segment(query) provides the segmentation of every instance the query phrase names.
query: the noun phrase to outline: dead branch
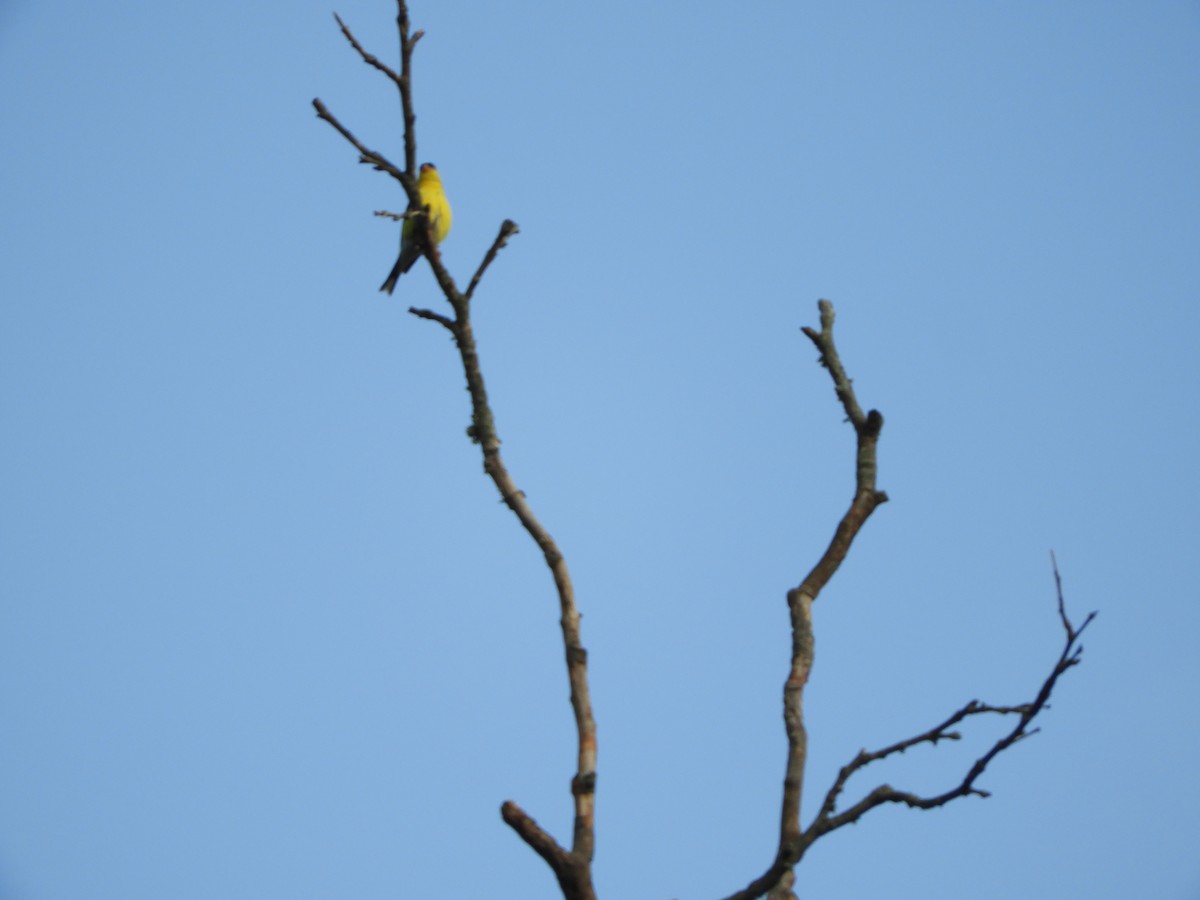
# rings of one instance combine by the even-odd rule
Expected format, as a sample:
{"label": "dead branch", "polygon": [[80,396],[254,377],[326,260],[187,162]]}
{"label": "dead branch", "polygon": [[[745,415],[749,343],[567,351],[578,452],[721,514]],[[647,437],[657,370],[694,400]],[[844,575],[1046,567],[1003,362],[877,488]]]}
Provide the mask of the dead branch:
{"label": "dead branch", "polygon": [[[1066,614],[1060,573],[1052,554],[1059,617],[1065,633],[1064,647],[1033,701],[1017,705],[997,706],[973,700],[931,729],[873,752],[862,751],[838,773],[811,825],[801,832],[798,823],[807,740],[802,717],[802,695],[813,661],[811,603],[841,564],[855,535],[877,505],[887,500],[886,494],[875,490],[876,445],[883,418],[874,410],[863,415],[832,340],[833,308],[827,301],[820,301],[822,330],[802,329],[821,352],[821,362],[831,373],[837,394],[858,436],[856,494],[826,553],[801,584],[788,595],[793,627],[793,661],[784,692],[785,720],[789,747],[785,780],[780,843],[772,866],[745,888],[729,896],[728,900],[746,900],[790,889],[793,868],[818,837],[855,822],[875,807],[899,802],[913,808],[933,809],[965,796],[990,796],[975,784],[998,755],[1038,731],[1030,725],[1045,708],[1058,679],[1081,660],[1081,636],[1097,614],[1092,611],[1077,628]],[[980,715],[1016,716],[1016,724],[977,759],[956,785],[939,794],[923,796],[882,784],[844,811],[836,813],[837,801],[851,776],[869,765],[920,744],[962,739],[955,726]]]}
{"label": "dead branch", "polygon": [[469,284],[464,298],[469,301],[472,297],[477,286],[486,270],[494,260],[499,252],[507,243],[509,237],[518,233],[519,229],[515,222],[506,219],[501,225],[499,233],[493,244],[486,254],[479,267]]}
{"label": "dead branch", "polygon": [[[1062,652],[1033,701],[1015,706],[995,706],[973,700],[927,731],[875,751],[862,751],[839,771],[811,825],[801,830],[800,815],[807,740],[803,717],[803,694],[814,660],[812,605],[843,563],[857,534],[887,495],[876,489],[878,440],[883,426],[883,415],[872,409],[864,414],[833,339],[834,309],[828,300],[819,301],[821,327],[801,329],[817,349],[856,436],[855,493],[823,554],[799,585],[786,593],[792,629],[791,662],[782,695],[787,748],[778,845],[774,860],[760,876],[727,900],[750,900],[765,895],[782,900],[793,898],[794,868],[812,843],[823,835],[854,822],[878,806],[893,802],[929,810],[966,795],[989,796],[975,784],[995,757],[1037,730],[1030,725],[1047,704],[1059,677],[1081,660],[1080,637],[1097,613],[1091,613],[1077,629],[1067,616],[1056,560],[1054,566],[1060,620],[1066,636]],[[413,316],[441,325],[454,336],[471,400],[470,438],[481,447],[484,472],[492,479],[501,497],[542,552],[556,589],[571,702],[578,737],[576,769],[571,785],[575,816],[571,850],[565,849],[513,800],[501,806],[502,819],[551,867],[567,900],[596,900],[592,879],[597,749],[596,730],[587,675],[587,653],[581,642],[580,619],[569,572],[561,550],[536,516],[504,464],[470,319],[470,303],[485,273],[518,227],[506,219],[463,294],[443,263],[417,190],[415,118],[412,95],[412,52],[424,33],[411,31],[406,0],[396,0],[401,63],[398,73],[365,50],[339,16],[334,15],[344,36],[363,61],[392,81],[399,90],[404,126],[404,169],[398,168],[378,152],[369,149],[317,99],[312,100],[317,113],[359,152],[359,161],[394,176],[403,187],[410,203],[405,214],[379,213],[396,219],[411,218],[435,278],[454,315],[411,306]],[[955,726],[981,715],[1016,716],[1016,725],[980,756],[955,786],[929,797],[881,785],[840,813],[835,810],[850,778],[873,763],[916,746],[961,738]]]}
{"label": "dead branch", "polygon": [[464,295],[443,263],[421,205],[415,177],[416,163],[415,116],[412,97],[412,51],[424,32],[411,33],[406,0],[396,0],[401,62],[399,75],[366,51],[339,17],[338,26],[361,58],[396,84],[400,94],[404,127],[405,168],[402,172],[377,153],[368,149],[327,110],[319,98],[313,101],[319,117],[328,122],[359,151],[361,161],[368,162],[399,179],[409,199],[408,212],[436,280],[453,312],[453,317],[415,306],[408,310],[413,316],[440,324],[452,334],[459,352],[471,400],[472,422],[468,434],[481,447],[484,471],[493,481],[501,497],[542,552],[553,579],[558,599],[571,702],[578,738],[576,773],[570,783],[576,817],[570,851],[563,848],[516,804],[509,800],[501,808],[504,821],[551,866],[568,900],[595,900],[591,869],[594,852],[594,813],[597,749],[596,730],[587,675],[587,653],[581,642],[580,619],[570,575],[562,552],[536,516],[504,464],[494,418],[488,399],[470,316],[470,302],[485,273],[518,227],[512,220],[503,221],[498,236],[484,256]]}
{"label": "dead branch", "polygon": [[[387,172],[403,184],[412,180],[408,175],[397,168],[381,154],[366,147],[328,110],[319,98],[315,98],[312,102],[317,112],[318,117],[332,125],[339,133],[359,151],[360,155],[359,162],[371,165],[378,170]],[[415,193],[415,180],[412,187]]]}
{"label": "dead branch", "polygon": [[[1034,720],[1047,706],[1052,692],[1060,677],[1081,661],[1082,646],[1079,639],[1098,613],[1090,612],[1077,629],[1066,615],[1057,563],[1054,567],[1060,617],[1065,633],[1064,646],[1050,672],[1032,701],[1014,706],[997,707],[973,700],[941,723],[925,732],[875,752],[861,751],[853,761],[841,769],[819,812],[805,834],[803,844],[805,848],[822,835],[857,821],[869,810],[886,803],[902,803],[912,808],[931,809],[968,795],[987,797],[990,793],[975,787],[975,783],[997,756],[1021,740],[1036,733],[1038,729],[1030,727]],[[961,735],[948,729],[969,718],[986,714],[1017,716],[1017,722],[1009,732],[998,739],[968,770],[958,784],[939,794],[925,796],[880,785],[855,804],[839,814],[834,814],[837,798],[851,775],[874,762],[921,743],[937,744],[940,739],[958,740]]]}
{"label": "dead branch", "polygon": [[457,329],[453,320],[445,316],[426,309],[411,307],[407,311],[419,318],[435,321],[442,325],[454,335],[457,335]]}
{"label": "dead branch", "polygon": [[833,338],[834,310],[831,301],[821,300],[818,305],[821,325],[820,332],[806,326],[802,330],[820,352],[819,363],[830,372],[837,396],[855,430],[857,438],[855,494],[847,511],[843,516],[827,549],[799,586],[789,591],[787,596],[792,628],[792,658],[783,693],[785,731],[788,745],[783,790],[779,842],[775,858],[765,872],[742,890],[730,896],[729,900],[751,900],[776,887],[802,854],[804,834],[799,826],[807,739],[803,718],[803,692],[812,668],[814,648],[811,608],[816,598],[843,562],[855,537],[875,508],[889,499],[884,492],[876,490],[876,449],[883,422],[882,416],[876,409],[864,414],[857,400],[852,384],[843,367]]}
{"label": "dead branch", "polygon": [[[502,809],[504,820],[550,865],[568,900],[594,900],[590,865],[594,854],[594,812],[597,754],[596,730],[587,675],[587,651],[582,645],[579,613],[567,564],[555,541],[534,514],[526,498],[509,473],[500,452],[501,443],[487,395],[470,317],[470,299],[457,291],[436,254],[429,259],[455,312],[453,322],[424,310],[409,310],[422,318],[438,321],[452,331],[459,351],[471,399],[472,423],[467,433],[481,447],[484,471],[494,482],[504,503],[510,508],[542,552],[558,593],[561,625],[570,692],[578,739],[576,769],[571,785],[575,811],[573,839],[569,853],[556,844],[553,853],[546,848],[549,835],[528,826],[532,821],[510,800]],[[471,290],[510,234],[516,233],[516,224],[506,222],[473,280]]]}
{"label": "dead branch", "polygon": [[399,87],[401,81],[401,76],[374,56],[366,51],[348,28],[339,15],[335,11],[334,16],[341,31],[353,48],[357,51],[364,62],[383,73]]}
{"label": "dead branch", "polygon": [[413,174],[416,170],[416,153],[415,114],[412,101],[411,78],[411,65],[412,53],[417,43],[424,35],[423,30],[410,35],[410,25],[406,0],[397,0],[397,26],[400,44],[401,64],[400,78],[396,83],[399,90],[401,100],[404,132],[405,166],[407,172]]}

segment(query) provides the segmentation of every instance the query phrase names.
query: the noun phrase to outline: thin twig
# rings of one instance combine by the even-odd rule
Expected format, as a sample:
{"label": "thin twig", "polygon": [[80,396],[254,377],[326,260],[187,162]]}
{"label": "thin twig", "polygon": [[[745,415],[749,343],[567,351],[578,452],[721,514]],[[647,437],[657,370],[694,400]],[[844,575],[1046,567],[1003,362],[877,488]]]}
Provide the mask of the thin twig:
{"label": "thin twig", "polygon": [[438,322],[453,334],[457,335],[457,327],[454,321],[445,316],[426,309],[410,307],[408,312],[420,318]]}
{"label": "thin twig", "polygon": [[806,325],[800,329],[811,339],[821,354],[819,363],[829,369],[834,382],[836,392],[856,430],[861,428],[865,422],[865,418],[854,393],[851,379],[847,376],[833,342],[832,333],[835,315],[831,301],[822,300],[818,303],[822,331],[818,332]]}
{"label": "thin twig", "polygon": [[[920,809],[933,809],[965,796],[989,797],[989,792],[975,786],[995,757],[1019,742],[1037,733],[1038,729],[1031,726],[1037,716],[1048,707],[1050,697],[1060,677],[1081,661],[1082,646],[1079,639],[1098,613],[1091,611],[1079,627],[1075,627],[1066,613],[1056,562],[1055,575],[1058,608],[1065,635],[1064,646],[1034,699],[1027,703],[1010,706],[997,706],[971,701],[942,722],[927,731],[874,752],[861,751],[851,762],[841,768],[817,815],[792,849],[781,848],[773,865],[764,875],[729,899],[747,900],[761,896],[784,874],[798,863],[810,846],[820,837],[846,825],[856,823],[869,811],[884,804],[897,803]],[[886,784],[880,785],[843,812],[835,814],[836,801],[851,776],[871,764],[923,743],[935,745],[941,740],[960,740],[962,735],[950,729],[969,718],[987,714],[1018,716],[1017,724],[974,762],[957,785],[939,794],[929,796],[898,790]]]}
{"label": "thin twig", "polygon": [[1058,566],[1055,552],[1051,549],[1050,553],[1055,583],[1060,620],[1070,640],[1076,638],[1078,634],[1095,616],[1095,612],[1090,614],[1078,631],[1074,630],[1072,625],[1067,616],[1065,609],[1062,580]]}
{"label": "thin twig", "polygon": [[352,46],[359,54],[363,61],[383,73],[398,86],[400,82],[400,75],[364,49],[337,13],[335,11],[334,16],[343,34]]}
{"label": "thin twig", "polygon": [[416,152],[415,115],[413,107],[411,85],[411,57],[416,44],[424,34],[420,31],[411,36],[408,10],[405,0],[397,0],[397,24],[400,42],[401,68],[400,76],[396,83],[399,90],[401,100],[404,132],[405,170],[412,177],[416,178]]}
{"label": "thin twig", "polygon": [[[407,175],[396,167],[381,154],[366,147],[328,110],[319,98],[315,98],[312,102],[317,112],[318,117],[328,122],[349,142],[360,152],[360,163],[373,165],[376,169],[386,172],[404,183],[411,180]],[[415,181],[412,186],[415,192]]]}
{"label": "thin twig", "polygon": [[1064,609],[1062,617],[1066,638],[1063,649],[1035,698],[1029,703],[1011,707],[993,707],[973,701],[941,725],[927,732],[874,754],[861,754],[847,768],[858,769],[887,755],[896,748],[923,742],[935,742],[945,735],[938,732],[970,716],[983,713],[1016,714],[1019,720],[1011,731],[997,740],[968,770],[959,784],[940,794],[927,796],[897,790],[888,785],[880,785],[858,802],[840,814],[832,815],[834,801],[849,774],[844,768],[827,797],[824,805],[805,835],[805,848],[823,834],[857,821],[868,811],[885,803],[902,803],[914,808],[927,809],[937,808],[960,797],[971,795],[988,797],[988,792],[975,787],[975,783],[997,756],[1020,741],[1036,733],[1038,729],[1029,727],[1039,713],[1046,709],[1052,692],[1059,678],[1080,661],[1081,646],[1078,639],[1096,616],[1095,612],[1090,613],[1079,628],[1075,628],[1066,616]]}
{"label": "thin twig", "polygon": [[833,814],[837,799],[851,775],[868,765],[923,743],[929,743],[935,746],[942,740],[961,740],[961,733],[949,729],[970,716],[990,713],[1002,715],[1027,715],[1031,708],[1029,704],[1012,707],[995,707],[973,700],[942,723],[919,735],[898,742],[890,746],[874,752],[862,751],[848,764],[841,769],[836,780],[827,793],[817,818],[829,818]]}
{"label": "thin twig", "polygon": [[518,233],[519,229],[516,223],[511,220],[505,219],[500,228],[498,235],[493,244],[486,254],[477,271],[471,280],[464,296],[469,301],[486,270],[496,257],[498,253],[507,243],[509,237]]}

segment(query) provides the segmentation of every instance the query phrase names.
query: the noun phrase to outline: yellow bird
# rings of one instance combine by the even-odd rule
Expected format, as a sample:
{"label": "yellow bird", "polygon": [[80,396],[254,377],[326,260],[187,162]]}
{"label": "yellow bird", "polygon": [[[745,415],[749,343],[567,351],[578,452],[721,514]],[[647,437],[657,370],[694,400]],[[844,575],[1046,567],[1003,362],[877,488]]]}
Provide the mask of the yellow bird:
{"label": "yellow bird", "polygon": [[[439,173],[433,164],[428,162],[421,165],[417,186],[422,205],[427,208],[434,245],[440,244],[450,231],[452,214],[450,206],[445,195]],[[405,219],[402,228],[400,252],[396,262],[380,290],[392,294],[399,276],[407,272],[422,254],[420,243],[414,233],[415,227],[414,219]]]}

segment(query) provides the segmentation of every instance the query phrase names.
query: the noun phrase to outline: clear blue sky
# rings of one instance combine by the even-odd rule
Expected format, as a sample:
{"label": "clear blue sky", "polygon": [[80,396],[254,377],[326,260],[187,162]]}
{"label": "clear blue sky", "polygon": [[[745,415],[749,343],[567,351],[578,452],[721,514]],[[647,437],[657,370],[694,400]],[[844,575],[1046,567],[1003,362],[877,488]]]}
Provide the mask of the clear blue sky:
{"label": "clear blue sky", "polygon": [[[821,552],[852,491],[852,434],[800,325],[816,324],[819,296],[836,302],[840,348],[864,403],[884,412],[879,484],[890,496],[817,606],[817,662],[806,705],[811,739],[806,814],[851,756],[925,729],[972,697],[1005,704],[1030,698],[1061,647],[1048,551],[1057,552],[1072,613],[1101,612],[1038,735],[1002,757],[981,783],[994,794],[927,814],[887,808],[815,845],[799,871],[803,899],[1200,898],[1197,527],[1200,237],[1200,4],[1193,2],[504,3],[414,0],[419,157],[438,163],[456,212],[444,259],[465,281],[506,216],[522,226],[476,295],[475,326],[509,466],[573,566],[589,652],[600,743],[596,880],[604,898],[713,898],[743,885],[772,858],[784,751],[779,699],[789,648],[785,596]],[[443,330],[404,311],[442,302],[422,262],[389,300],[375,291],[395,257],[397,227],[370,214],[404,205],[396,184],[366,167],[308,105],[318,95],[369,145],[402,160],[397,95],[346,47],[329,13],[336,8],[369,47],[394,60],[394,6],[388,1],[183,4],[7,1],[0,10],[0,417],[0,897],[6,900],[141,900],[559,896],[549,870],[499,821],[498,804],[513,798],[562,840],[569,834],[573,736],[552,585],[536,552],[481,473],[459,366]],[[919,749],[850,783],[849,800],[881,781],[930,792],[950,784],[996,732],[982,727],[962,746]]]}

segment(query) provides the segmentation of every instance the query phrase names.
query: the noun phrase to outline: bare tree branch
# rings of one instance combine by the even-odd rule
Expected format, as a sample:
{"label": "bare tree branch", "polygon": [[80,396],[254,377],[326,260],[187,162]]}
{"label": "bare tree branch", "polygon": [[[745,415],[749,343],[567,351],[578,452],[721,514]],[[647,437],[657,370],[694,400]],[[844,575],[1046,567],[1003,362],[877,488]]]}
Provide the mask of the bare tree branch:
{"label": "bare tree branch", "polygon": [[411,307],[408,312],[419,318],[440,324],[452,334],[459,351],[471,399],[472,421],[468,435],[481,447],[484,471],[493,481],[503,499],[542,552],[553,579],[558,598],[571,701],[578,737],[577,764],[571,787],[575,811],[574,831],[570,852],[562,848],[511,800],[502,806],[503,818],[552,868],[568,900],[594,900],[591,871],[594,848],[594,812],[597,750],[596,731],[587,676],[587,653],[581,642],[580,619],[570,575],[562,552],[536,516],[506,468],[480,364],[470,316],[470,301],[488,267],[518,228],[512,220],[506,220],[463,295],[444,265],[431,231],[432,225],[421,203],[415,179],[416,163],[415,116],[412,97],[412,51],[424,32],[411,32],[406,1],[396,0],[401,62],[399,75],[366,51],[338,16],[337,23],[351,45],[364,61],[387,76],[399,89],[404,125],[405,168],[402,172],[377,153],[368,149],[326,109],[319,99],[312,101],[320,117],[328,122],[359,151],[361,158],[399,179],[410,201],[404,217],[409,218],[436,280],[453,311],[452,317],[423,308]]}
{"label": "bare tree branch", "polygon": [[416,180],[416,168],[415,115],[412,108],[411,89],[411,58],[413,49],[424,33],[420,31],[410,35],[408,14],[405,0],[397,0],[398,9],[397,22],[400,35],[401,71],[397,73],[364,48],[338,14],[333,14],[341,31],[353,48],[366,63],[382,73],[397,86],[401,97],[404,128],[405,165],[402,171],[380,154],[367,148],[330,113],[319,98],[312,100],[320,118],[328,122],[360,151],[360,162],[373,165],[376,169],[387,172],[399,181],[408,199],[410,212],[420,211],[421,205]]}
{"label": "bare tree branch", "polygon": [[[885,803],[902,803],[914,808],[933,809],[965,795],[988,797],[989,793],[975,787],[975,783],[995,757],[1021,740],[1036,733],[1038,729],[1029,727],[1036,716],[1045,709],[1058,679],[1081,660],[1082,647],[1079,643],[1080,636],[1097,615],[1090,612],[1080,627],[1075,628],[1066,616],[1061,590],[1061,581],[1055,564],[1059,609],[1065,635],[1064,648],[1032,702],[1008,707],[995,707],[975,701],[970,702],[944,722],[924,733],[873,753],[862,752],[847,766],[841,770],[820,811],[805,835],[805,846],[809,845],[821,835],[856,821],[869,810]],[[1013,729],[996,741],[969,769],[958,784],[942,793],[925,797],[881,784],[861,800],[840,814],[833,815],[836,799],[851,774],[871,763],[920,743],[935,743],[942,739],[958,739],[959,735],[948,731],[950,727],[972,716],[989,713],[1018,716],[1018,720]]]}
{"label": "bare tree branch", "polygon": [[426,309],[411,307],[407,311],[420,318],[438,322],[442,325],[454,335],[457,336],[457,327],[454,321],[445,316]]}
{"label": "bare tree branch", "polygon": [[[809,828],[801,830],[800,814],[807,741],[803,717],[803,694],[814,660],[812,604],[843,563],[858,532],[887,495],[876,489],[878,442],[884,419],[876,409],[863,413],[833,339],[834,310],[829,300],[819,301],[821,329],[802,328],[817,349],[856,435],[855,494],[819,561],[787,596],[792,630],[791,663],[782,694],[787,748],[778,845],[774,859],[765,872],[728,900],[750,900],[767,894],[774,900],[794,900],[795,866],[817,838],[856,820],[875,807],[892,802],[929,810],[964,795],[988,796],[974,785],[995,756],[1037,731],[1030,724],[1046,706],[1058,678],[1081,660],[1080,637],[1095,616],[1092,612],[1077,629],[1067,617],[1056,560],[1054,564],[1059,615],[1067,637],[1061,655],[1033,702],[1016,706],[992,706],[974,700],[928,731],[872,752],[862,751],[840,771]],[[412,53],[423,32],[411,32],[406,0],[396,0],[401,62],[399,74],[366,51],[336,13],[340,30],[360,57],[398,86],[404,127],[404,170],[365,146],[317,99],[312,102],[318,114],[359,151],[359,160],[391,175],[403,186],[410,205],[404,214],[376,213],[396,219],[412,219],[414,234],[454,315],[410,306],[412,316],[442,325],[455,339],[471,400],[471,425],[467,433],[481,448],[484,472],[491,478],[503,500],[542,552],[557,592],[563,644],[577,737],[576,769],[571,785],[575,816],[571,847],[567,851],[513,800],[501,806],[502,819],[551,867],[567,900],[595,900],[591,869],[595,842],[594,826],[597,744],[584,649],[571,577],[561,550],[536,516],[504,464],[470,319],[470,302],[485,273],[519,227],[506,219],[463,294],[445,267],[417,188],[415,118],[412,96]],[[923,796],[881,785],[844,811],[835,810],[850,778],[870,764],[921,744],[961,739],[954,727],[973,716],[984,715],[1017,716],[1017,724],[974,763],[958,784],[939,795]]]}
{"label": "bare tree branch", "polygon": [[792,890],[796,879],[794,870],[790,869],[785,871],[779,882],[766,893],[767,900],[797,900],[797,896]]}
{"label": "bare tree branch", "polygon": [[[416,167],[415,115],[413,107],[411,85],[411,57],[416,44],[424,35],[423,30],[410,35],[410,26],[406,0],[397,0],[397,25],[400,43],[401,65],[400,77],[396,82],[399,90],[402,107],[405,155],[405,171],[415,179]],[[409,199],[413,199],[412,192]]]}
{"label": "bare tree branch", "polygon": [[730,896],[729,900],[750,900],[774,888],[798,860],[803,846],[800,816],[807,738],[803,717],[803,692],[812,668],[814,651],[811,607],[816,598],[843,562],[855,537],[875,508],[888,500],[886,493],[876,490],[876,449],[883,422],[881,414],[874,410],[864,415],[858,403],[852,384],[843,367],[833,338],[834,310],[828,299],[819,301],[821,331],[806,327],[802,329],[819,351],[821,364],[830,372],[837,395],[855,429],[857,438],[855,494],[848,510],[843,516],[827,549],[799,586],[789,591],[787,596],[792,628],[792,658],[783,693],[785,730],[788,744],[781,814],[779,843],[775,859],[765,872],[744,889]]}
{"label": "bare tree branch", "polygon": [[466,301],[456,304],[456,338],[467,379],[473,412],[470,436],[482,449],[485,471],[493,480],[503,499],[541,550],[553,577],[560,603],[561,621],[571,698],[578,736],[577,770],[571,784],[575,807],[575,823],[571,855],[590,862],[594,851],[594,803],[596,760],[596,732],[587,677],[587,653],[581,643],[580,616],[575,604],[573,587],[565,560],[556,543],[534,514],[523,492],[518,489],[501,458],[500,445],[480,368]]}
{"label": "bare tree branch", "polygon": [[519,232],[518,226],[513,221],[506,219],[502,224],[498,235],[493,244],[486,254],[477,271],[469,284],[464,298],[469,301],[472,297],[477,286],[486,270],[494,260],[499,252],[507,243],[509,237]]}
{"label": "bare tree branch", "polygon": [[[1037,733],[1038,729],[1031,726],[1035,718],[1046,709],[1053,690],[1062,675],[1081,661],[1082,647],[1079,638],[1098,614],[1091,612],[1077,628],[1066,614],[1060,575],[1055,560],[1054,569],[1059,616],[1065,633],[1064,647],[1033,701],[1013,706],[995,706],[973,700],[939,724],[922,733],[873,752],[862,751],[842,769],[826,794],[820,810],[793,848],[781,849],[771,869],[742,891],[730,896],[744,900],[763,895],[798,863],[810,846],[823,835],[860,820],[870,810],[887,803],[900,803],[916,809],[934,809],[964,796],[988,797],[990,793],[975,786],[977,781],[996,757],[1020,741]],[[841,813],[835,813],[836,803],[850,777],[870,764],[924,743],[935,745],[941,740],[961,740],[961,734],[950,729],[973,716],[990,715],[1017,716],[1017,723],[973,763],[957,784],[942,793],[926,796],[896,789],[886,784],[880,785]]]}
{"label": "bare tree branch", "polygon": [[572,900],[596,900],[596,894],[591,882],[590,862],[564,850],[530,817],[515,802],[507,801],[501,807],[502,817],[525,841],[539,855],[548,863],[555,874],[565,898]]}
{"label": "bare tree branch", "polygon": [[[824,555],[800,585],[787,594],[793,627],[792,664],[784,690],[784,715],[788,746],[779,846],[774,861],[763,874],[728,900],[746,900],[790,888],[787,876],[813,842],[823,835],[858,820],[873,808],[888,803],[902,803],[914,808],[933,809],[965,795],[989,796],[975,784],[996,756],[1037,731],[1030,724],[1046,706],[1059,677],[1081,660],[1079,638],[1096,615],[1091,613],[1077,629],[1067,616],[1057,562],[1054,567],[1059,616],[1065,632],[1064,648],[1035,698],[1028,703],[1001,707],[972,700],[944,721],[925,732],[873,752],[863,751],[839,771],[811,825],[801,832],[799,819],[807,741],[802,714],[802,695],[813,663],[812,603],[843,562],[855,536],[876,507],[887,500],[886,494],[876,490],[876,447],[883,419],[877,411],[863,412],[833,342],[834,310],[828,300],[819,302],[822,330],[802,329],[821,353],[821,362],[831,374],[837,396],[857,434],[856,493]],[[977,759],[957,784],[939,795],[923,796],[882,784],[843,812],[835,813],[837,801],[851,776],[866,766],[921,744],[962,738],[953,728],[966,720],[981,715],[1016,716],[1016,725]]]}
{"label": "bare tree branch", "polygon": [[360,163],[369,164],[373,166],[378,170],[387,172],[402,183],[411,182],[415,193],[415,183],[406,173],[402,172],[381,154],[366,147],[328,110],[319,98],[315,98],[312,102],[317,112],[318,117],[328,122],[349,142],[360,152]]}
{"label": "bare tree branch", "polygon": [[[567,564],[555,541],[534,514],[523,491],[519,489],[505,466],[480,364],[466,297],[456,292],[451,281],[445,290],[456,314],[453,322],[424,310],[409,310],[415,315],[440,322],[453,332],[460,353],[472,405],[472,423],[467,433],[482,448],[484,472],[493,480],[503,500],[541,550],[553,578],[560,604],[560,621],[578,741],[576,773],[570,786],[575,808],[574,833],[570,852],[562,849],[547,834],[531,827],[532,821],[511,800],[502,807],[504,819],[551,866],[568,900],[594,900],[590,863],[594,854],[594,812],[597,752],[596,731],[587,674],[587,652],[581,641],[580,617]],[[514,224],[510,230],[503,227],[493,250],[497,250],[509,233],[517,231]],[[436,255],[430,260],[439,279],[445,271]]]}
{"label": "bare tree branch", "polygon": [[352,46],[359,54],[363,61],[383,73],[399,87],[401,76],[373,55],[366,51],[350,31],[339,15],[335,12],[334,17],[343,34]]}

